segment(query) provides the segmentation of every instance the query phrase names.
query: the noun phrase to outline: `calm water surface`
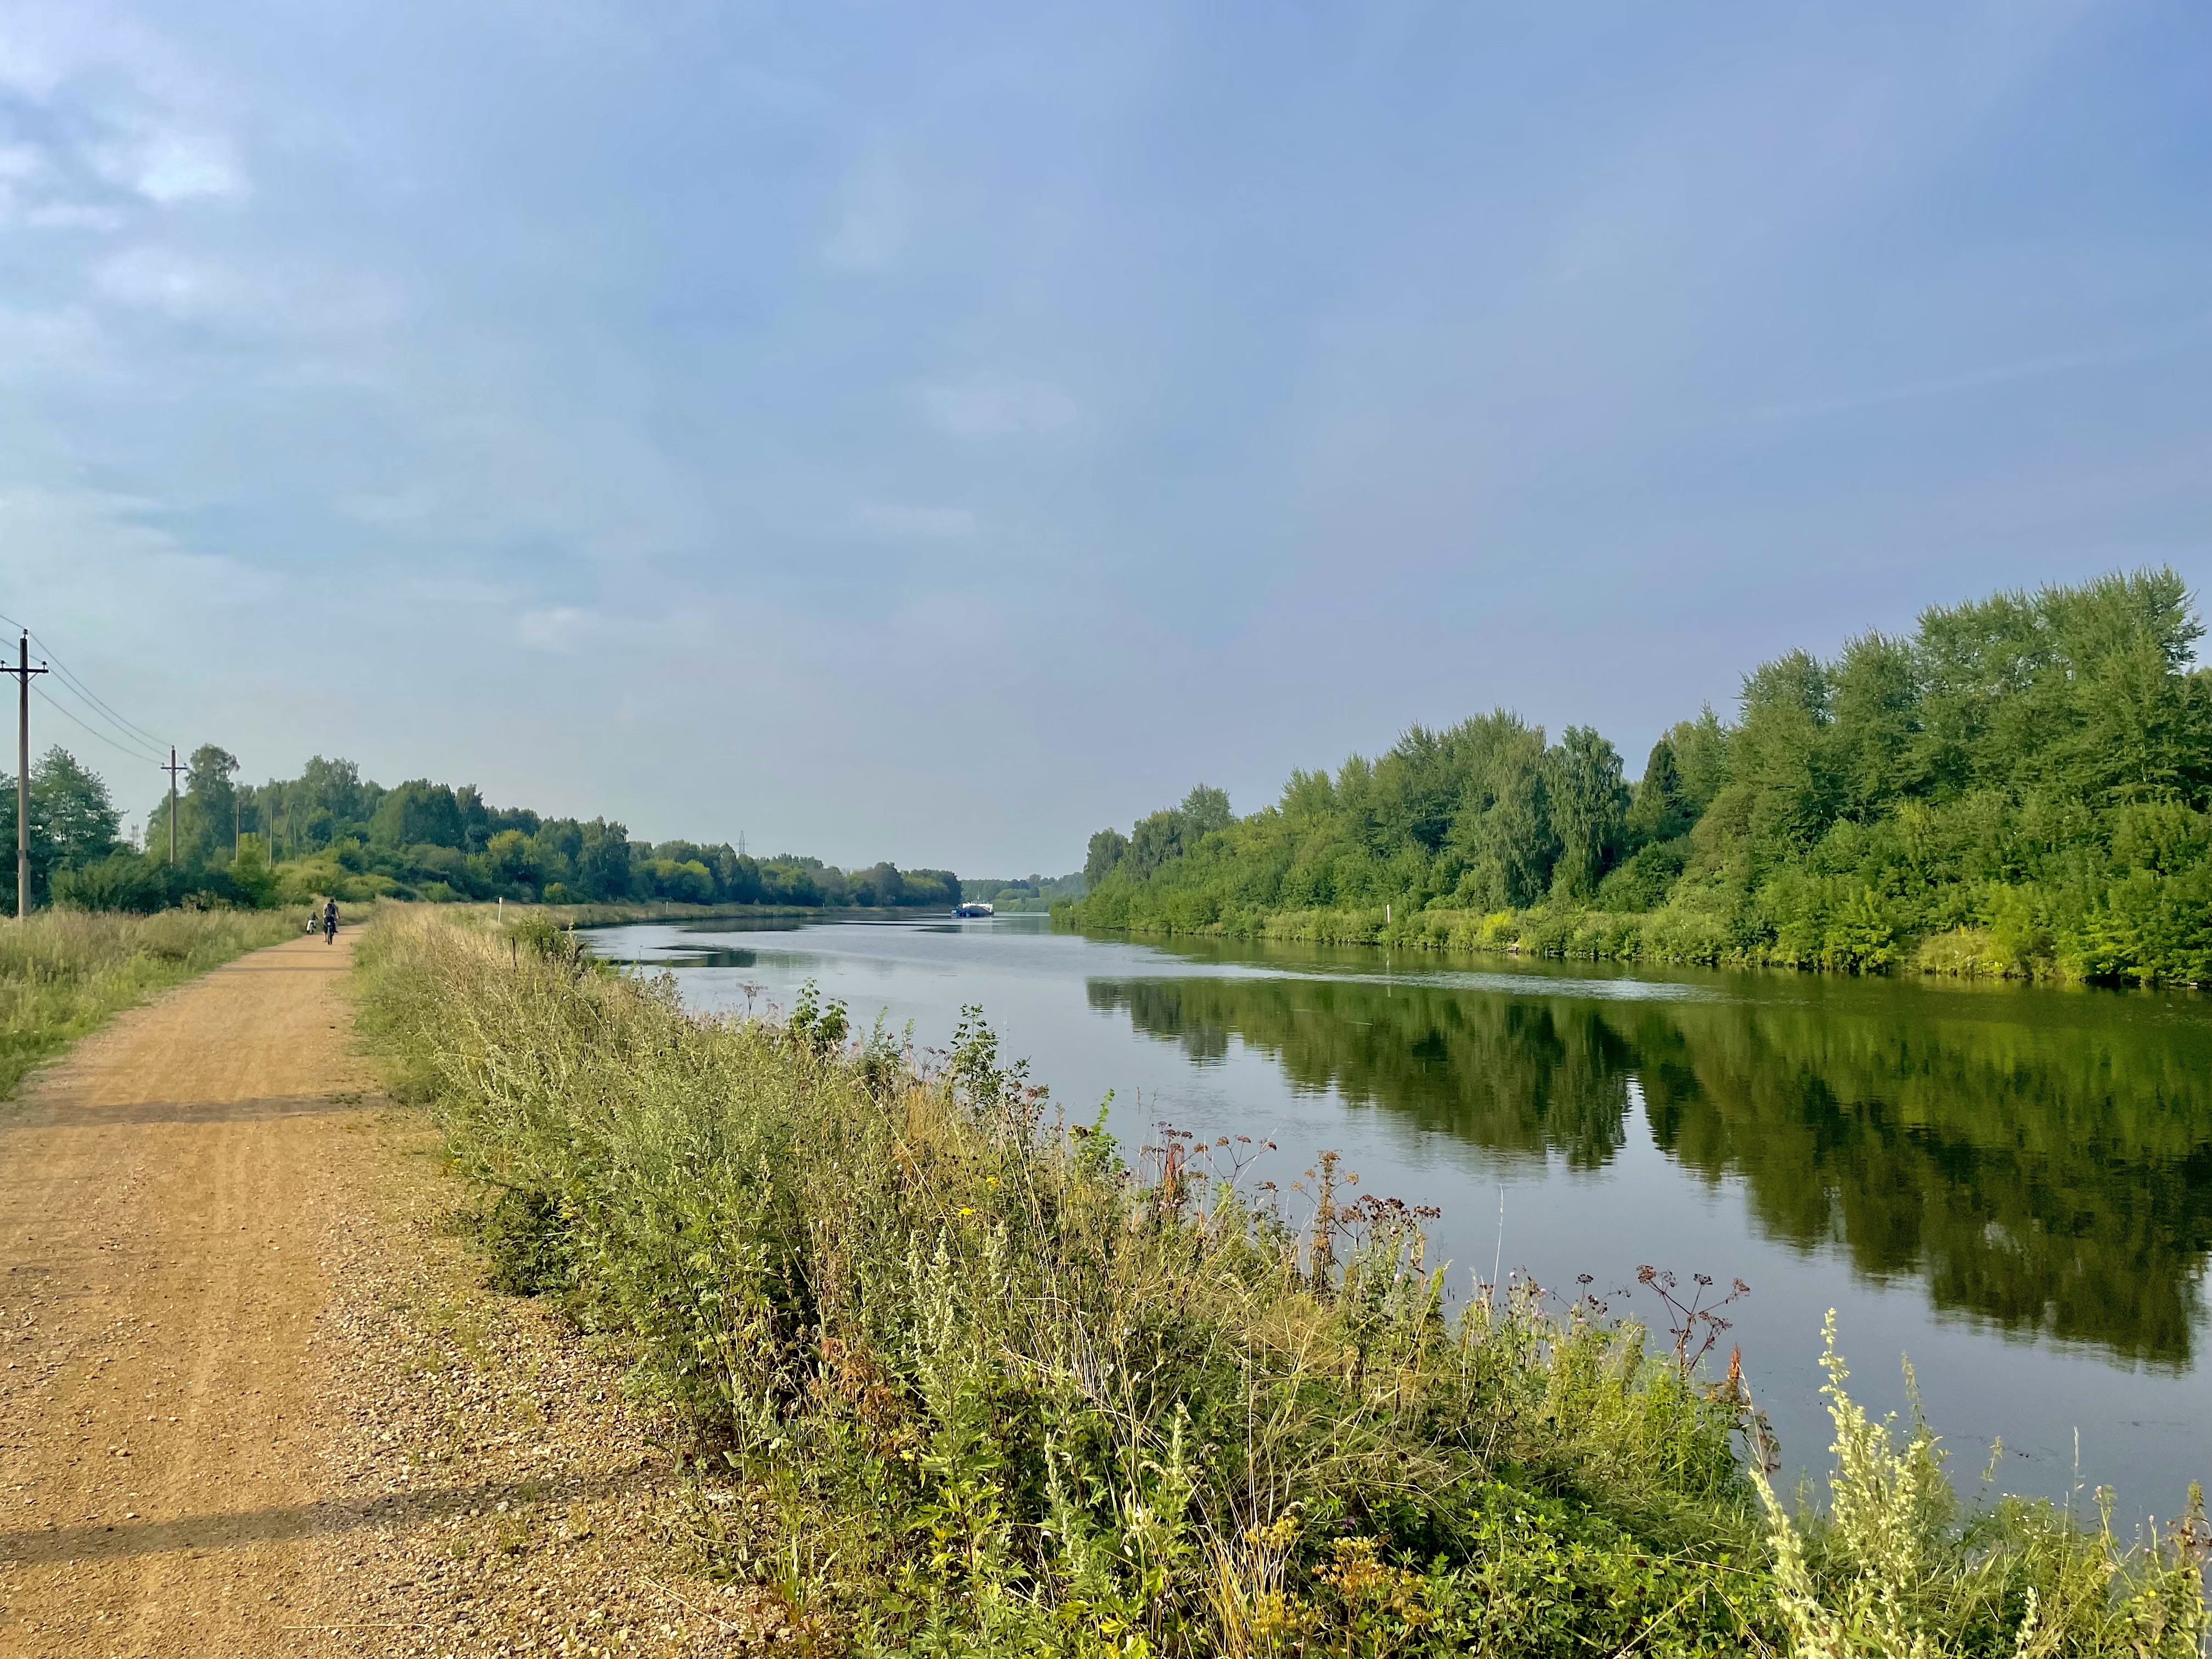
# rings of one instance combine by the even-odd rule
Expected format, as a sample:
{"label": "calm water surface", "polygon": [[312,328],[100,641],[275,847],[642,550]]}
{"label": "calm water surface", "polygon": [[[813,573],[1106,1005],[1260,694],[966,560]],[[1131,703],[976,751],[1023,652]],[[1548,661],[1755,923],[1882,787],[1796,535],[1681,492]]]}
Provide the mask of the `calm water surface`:
{"label": "calm water surface", "polygon": [[[1275,1140],[1265,1174],[1288,1186],[1323,1148],[1340,1151],[1364,1191],[1439,1206],[1430,1261],[1450,1260],[1459,1294],[1499,1267],[1572,1291],[1584,1273],[1601,1291],[1632,1285],[1640,1263],[1749,1281],[1753,1293],[1729,1310],[1754,1390],[1781,1431],[1787,1463],[1826,1468],[1828,1429],[1816,1391],[1821,1315],[1833,1306],[1860,1396],[1881,1409],[1904,1407],[1900,1358],[1912,1360],[1928,1417],[1952,1449],[1954,1478],[1972,1491],[2002,1435],[1999,1486],[2059,1497],[2080,1483],[2115,1485],[2124,1514],[2173,1513],[2191,1478],[2212,1477],[2212,1393],[2203,1274],[2212,1243],[2212,1000],[2203,997],[1538,964],[1212,944],[1157,946],[1052,933],[1041,916],[966,922],[836,920],[765,932],[719,923],[601,929],[601,954],[672,972],[696,1008],[789,1006],[804,981],[927,1047],[945,1045],[963,1005],[976,1004],[1071,1119],[1088,1119],[1110,1091],[1113,1130],[1133,1150],[1159,1125]],[[1648,1291],[1612,1305],[1658,1322]]]}

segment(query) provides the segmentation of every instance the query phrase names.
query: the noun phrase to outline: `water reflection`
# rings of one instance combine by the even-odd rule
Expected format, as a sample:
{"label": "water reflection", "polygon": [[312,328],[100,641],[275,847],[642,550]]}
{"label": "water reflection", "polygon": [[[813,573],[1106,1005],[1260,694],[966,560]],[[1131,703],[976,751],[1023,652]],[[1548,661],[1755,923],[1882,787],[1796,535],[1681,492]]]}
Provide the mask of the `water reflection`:
{"label": "water reflection", "polygon": [[2197,1007],[2162,1018],[2161,1006],[2116,996],[1933,994],[1924,987],[1804,988],[1770,995],[1589,1000],[1581,988],[1484,994],[1432,982],[1220,975],[1089,980],[1087,1000],[1203,1063],[1225,1055],[1231,1037],[1272,1057],[1299,1091],[1328,1091],[1457,1138],[1507,1164],[1560,1157],[1578,1168],[1602,1168],[1622,1150],[1638,1088],[1654,1136],[1668,1158],[1711,1182],[1741,1177],[1754,1222],[1770,1238],[1801,1250],[1838,1245],[1863,1275],[1919,1277],[1939,1307],[2168,1370],[2188,1366],[2212,1234],[2212,1024]]}

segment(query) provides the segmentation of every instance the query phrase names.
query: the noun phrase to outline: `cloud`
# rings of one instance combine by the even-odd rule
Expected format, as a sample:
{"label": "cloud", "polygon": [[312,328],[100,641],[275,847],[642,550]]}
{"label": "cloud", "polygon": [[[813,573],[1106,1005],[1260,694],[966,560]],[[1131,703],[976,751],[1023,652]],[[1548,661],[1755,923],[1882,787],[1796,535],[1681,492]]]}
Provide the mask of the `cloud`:
{"label": "cloud", "polygon": [[[399,319],[403,298],[391,284],[371,274],[283,260],[253,267],[195,257],[165,246],[149,244],[124,250],[98,264],[92,274],[94,292],[112,303],[156,312],[177,321],[222,325],[244,333],[292,337],[376,333]],[[295,362],[286,372],[296,372],[304,366]],[[326,367],[315,378],[327,381]]]}
{"label": "cloud", "polygon": [[2200,318],[2187,328],[2158,339],[2115,347],[2052,354],[1853,392],[1762,405],[1749,410],[1747,418],[1753,422],[1807,419],[1997,387],[2062,374],[2139,363],[2186,351],[2203,349],[2212,340],[2212,319]]}
{"label": "cloud", "polygon": [[823,248],[823,258],[833,268],[855,272],[884,270],[893,264],[905,246],[913,223],[912,196],[888,165],[873,164],[863,169],[848,187],[848,198],[840,221]]}
{"label": "cloud", "polygon": [[124,214],[116,210],[83,203],[46,203],[25,213],[22,222],[31,228],[46,229],[111,231],[121,228],[125,222]]}
{"label": "cloud", "polygon": [[215,268],[165,248],[143,247],[127,251],[104,262],[94,273],[94,287],[106,298],[124,304],[153,309],[179,319],[238,311],[240,296],[236,285]]}
{"label": "cloud", "polygon": [[586,631],[595,625],[598,619],[588,611],[568,605],[525,611],[517,621],[517,634],[524,644],[534,650],[565,654],[576,649]]}
{"label": "cloud", "polygon": [[100,352],[104,343],[96,325],[80,307],[25,311],[0,306],[0,385],[26,383],[52,374],[64,374],[82,387],[85,374]]}
{"label": "cloud", "polygon": [[855,526],[866,534],[891,540],[948,540],[963,538],[972,535],[978,526],[975,515],[967,508],[867,502],[854,508],[852,517]]}
{"label": "cloud", "polygon": [[245,194],[246,181],[228,143],[213,136],[173,130],[157,130],[128,143],[106,148],[94,159],[101,177],[163,206],[199,198],[234,197]]}
{"label": "cloud", "polygon": [[931,425],[955,437],[975,439],[1047,433],[1067,428],[1078,419],[1081,410],[1073,398],[1059,389],[1043,383],[986,379],[972,380],[927,386],[920,394],[923,411]]}

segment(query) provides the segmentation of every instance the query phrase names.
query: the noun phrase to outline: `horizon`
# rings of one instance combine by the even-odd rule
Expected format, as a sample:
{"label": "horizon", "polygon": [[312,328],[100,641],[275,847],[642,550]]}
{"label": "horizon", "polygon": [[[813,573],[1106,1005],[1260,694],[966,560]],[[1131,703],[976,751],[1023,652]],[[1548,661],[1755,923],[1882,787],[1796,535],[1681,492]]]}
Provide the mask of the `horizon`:
{"label": "horizon", "polygon": [[1085,841],[1213,783],[1249,814],[1289,775],[1503,705],[1546,729],[1595,725],[1637,772],[1652,740],[1778,653],[1909,628],[1925,607],[2165,564],[2200,594],[2212,569],[2212,219],[2205,211],[2212,15],[2181,4],[1820,8],[1784,16],[1659,18],[1620,4],[1570,15],[1143,8],[1085,18],[976,5],[924,18],[835,9],[640,17],[589,0],[547,14],[403,3],[362,20],[166,3],[1,8],[0,598],[122,719],[102,744],[37,704],[33,749],[69,748],[141,825],[161,787],[143,750],[218,743],[255,782],[342,755],[379,781],[473,782],[499,805],[622,820],[635,838],[775,846],[836,864],[1042,875],[1082,868]]}

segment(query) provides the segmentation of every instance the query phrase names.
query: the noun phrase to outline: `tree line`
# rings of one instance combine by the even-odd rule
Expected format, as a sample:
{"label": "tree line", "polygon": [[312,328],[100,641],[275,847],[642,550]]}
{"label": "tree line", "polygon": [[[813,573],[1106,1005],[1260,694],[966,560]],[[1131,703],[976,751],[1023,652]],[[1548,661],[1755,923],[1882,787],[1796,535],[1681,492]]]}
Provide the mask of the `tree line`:
{"label": "tree line", "polygon": [[2203,627],[2178,574],[2158,568],[1925,611],[1910,635],[1861,635],[1832,660],[1796,650],[1747,674],[1732,720],[1706,709],[1662,734],[1632,786],[1616,747],[1592,727],[1568,726],[1558,739],[1502,708],[1439,732],[1416,726],[1376,761],[1353,755],[1335,773],[1294,771],[1276,804],[1237,819],[1220,791],[1200,786],[1178,806],[1091,838],[1085,897],[1060,913],[1088,927],[1527,950],[1557,955],[2212,984],[2212,672],[2194,664]]}
{"label": "tree line", "polygon": [[[295,778],[240,783],[236,757],[209,744],[193,751],[176,802],[173,858],[170,800],[166,793],[148,816],[143,852],[120,839],[121,815],[103,781],[58,747],[33,767],[31,781],[32,900],[91,908],[151,910],[184,902],[268,905],[325,895],[359,901],[381,896],[431,901],[508,899],[552,903],[653,902],[804,907],[951,907],[960,899],[960,881],[948,870],[902,870],[889,861],[849,872],[801,854],[752,857],[723,843],[633,841],[620,821],[547,817],[530,809],[491,805],[478,789],[416,779],[388,787],[363,778],[355,762],[314,757]],[[15,836],[14,780],[2,777],[6,793],[0,834]],[[4,885],[7,903],[15,902],[12,860]]]}

